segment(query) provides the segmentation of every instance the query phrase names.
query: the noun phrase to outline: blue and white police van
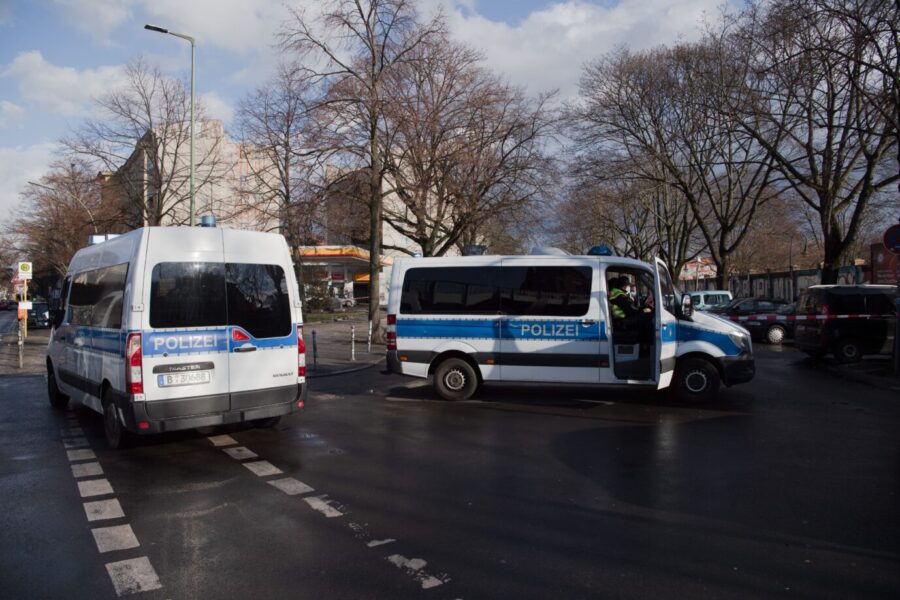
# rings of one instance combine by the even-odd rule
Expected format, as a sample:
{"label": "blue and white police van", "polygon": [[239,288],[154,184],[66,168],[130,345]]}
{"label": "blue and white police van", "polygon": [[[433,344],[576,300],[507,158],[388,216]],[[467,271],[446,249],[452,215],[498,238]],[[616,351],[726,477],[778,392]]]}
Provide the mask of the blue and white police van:
{"label": "blue and white police van", "polygon": [[[397,259],[394,263],[390,282],[387,319],[388,363],[390,371],[420,378],[432,377],[435,392],[449,401],[469,398],[483,382],[532,382],[643,386],[660,389],[671,387],[686,401],[708,401],[714,398],[723,382],[727,386],[752,380],[755,370],[751,341],[746,329],[714,315],[692,311],[690,296],[679,293],[665,264],[658,259],[652,264],[626,258],[596,255],[572,256],[557,252],[524,256],[482,256]],[[610,295],[620,297],[628,292],[625,308],[611,308]],[[614,285],[628,289],[612,293]]]}
{"label": "blue and white police van", "polygon": [[71,261],[61,290],[60,307],[53,315],[53,326],[46,359],[49,401],[55,407],[65,407],[70,398],[102,414],[107,440],[112,447],[119,447],[131,433],[146,434],[244,421],[267,426],[302,406],[307,394],[301,304],[288,245],[281,235],[206,227],[144,227],[78,251]]}

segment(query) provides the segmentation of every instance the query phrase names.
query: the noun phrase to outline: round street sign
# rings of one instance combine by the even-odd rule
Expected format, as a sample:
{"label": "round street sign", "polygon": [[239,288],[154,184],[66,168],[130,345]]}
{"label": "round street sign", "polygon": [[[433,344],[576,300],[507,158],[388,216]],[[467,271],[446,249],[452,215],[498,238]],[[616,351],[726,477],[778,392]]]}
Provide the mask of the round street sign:
{"label": "round street sign", "polygon": [[900,224],[894,224],[885,231],[883,241],[885,248],[894,254],[900,255]]}

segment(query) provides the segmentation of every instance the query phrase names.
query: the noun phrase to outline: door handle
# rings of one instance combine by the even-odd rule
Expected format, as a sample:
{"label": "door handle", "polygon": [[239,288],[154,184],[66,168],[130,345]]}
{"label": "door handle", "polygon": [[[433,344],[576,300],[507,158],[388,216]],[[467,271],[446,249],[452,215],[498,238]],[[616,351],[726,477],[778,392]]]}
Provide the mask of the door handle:
{"label": "door handle", "polygon": [[234,349],[234,352],[252,352],[257,350],[257,347],[253,346],[245,347],[247,346],[243,347],[239,347]]}
{"label": "door handle", "polygon": [[582,319],[580,322],[581,325],[586,326],[592,325],[597,323],[597,321],[596,320],[588,319]]}

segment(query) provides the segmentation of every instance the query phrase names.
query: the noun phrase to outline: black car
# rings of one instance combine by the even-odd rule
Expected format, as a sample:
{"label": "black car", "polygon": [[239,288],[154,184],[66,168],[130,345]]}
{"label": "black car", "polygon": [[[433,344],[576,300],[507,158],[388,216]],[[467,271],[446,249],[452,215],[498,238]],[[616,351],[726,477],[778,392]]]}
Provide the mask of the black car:
{"label": "black car", "polygon": [[797,314],[827,318],[808,319],[797,322],[795,340],[798,348],[813,356],[820,357],[832,352],[840,363],[858,362],[864,354],[891,354],[896,321],[896,309],[894,305],[897,291],[896,286],[878,285],[822,285],[809,287],[801,296],[797,304]]}
{"label": "black car", "polygon": [[27,322],[29,327],[36,328],[47,328],[50,326],[49,305],[45,302],[33,302],[32,307],[28,312]]}
{"label": "black car", "polygon": [[[756,298],[738,298],[733,300],[725,306],[713,308],[709,312],[728,318],[736,322],[748,330],[754,339],[763,340],[771,344],[781,344],[786,338],[794,336],[794,321],[785,319],[779,320],[779,317],[792,315],[794,311],[793,305],[784,300],[758,297]],[[739,317],[754,317],[743,320]]]}

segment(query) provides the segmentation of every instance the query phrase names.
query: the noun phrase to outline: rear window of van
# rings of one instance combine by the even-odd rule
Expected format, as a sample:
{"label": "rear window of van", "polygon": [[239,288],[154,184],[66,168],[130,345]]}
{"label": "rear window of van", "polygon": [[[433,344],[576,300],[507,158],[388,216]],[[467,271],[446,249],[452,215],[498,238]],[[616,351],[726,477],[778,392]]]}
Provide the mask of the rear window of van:
{"label": "rear window of van", "polygon": [[150,325],[155,329],[228,326],[232,325],[241,327],[256,338],[281,337],[290,335],[293,326],[290,314],[290,302],[284,270],[278,265],[197,262],[187,263],[166,262],[154,265],[151,276]]}

